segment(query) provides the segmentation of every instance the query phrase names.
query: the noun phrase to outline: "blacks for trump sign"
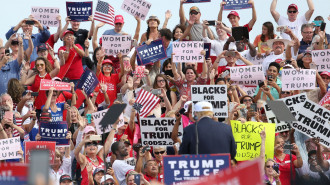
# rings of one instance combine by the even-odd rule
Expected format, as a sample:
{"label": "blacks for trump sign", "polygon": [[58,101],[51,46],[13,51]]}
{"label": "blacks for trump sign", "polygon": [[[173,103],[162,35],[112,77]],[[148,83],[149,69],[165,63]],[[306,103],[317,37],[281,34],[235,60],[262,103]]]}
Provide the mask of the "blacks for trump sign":
{"label": "blacks for trump sign", "polygon": [[[141,136],[142,144],[144,145],[157,146],[173,146],[173,141],[171,138],[172,131],[175,123],[175,119],[173,118],[141,118],[140,124]],[[179,125],[178,133],[178,137],[182,140],[183,130],[182,124]]]}
{"label": "blacks for trump sign", "polygon": [[191,97],[194,104],[200,101],[206,101],[211,103],[213,107],[214,115],[216,117],[228,117],[227,93],[227,86],[223,85],[192,85],[191,88]]}

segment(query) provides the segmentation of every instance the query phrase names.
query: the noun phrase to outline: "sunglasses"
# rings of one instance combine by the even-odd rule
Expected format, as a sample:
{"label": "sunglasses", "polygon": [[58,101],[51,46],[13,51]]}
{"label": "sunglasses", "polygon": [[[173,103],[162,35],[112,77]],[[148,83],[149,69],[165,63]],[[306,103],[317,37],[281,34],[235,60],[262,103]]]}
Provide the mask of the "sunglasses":
{"label": "sunglasses", "polygon": [[199,13],[197,12],[190,12],[191,15],[197,15]]}
{"label": "sunglasses", "polygon": [[154,152],[155,155],[164,154],[165,152],[166,151],[162,151],[158,152]]}
{"label": "sunglasses", "polygon": [[288,13],[297,13],[297,11],[288,11]]}
{"label": "sunglasses", "polygon": [[245,100],[242,101],[245,102],[252,102],[252,100],[250,99],[247,100],[246,98]]}
{"label": "sunglasses", "polygon": [[124,122],[124,124],[128,124],[128,122]]}
{"label": "sunglasses", "polygon": [[266,168],[271,168],[272,167],[273,169],[273,166],[269,165],[267,165]]}
{"label": "sunglasses", "polygon": [[45,65],[43,64],[36,64],[37,68],[39,66],[41,66],[41,67]]}
{"label": "sunglasses", "polygon": [[285,94],[289,95],[291,93],[289,92],[282,91],[281,94]]}
{"label": "sunglasses", "polygon": [[165,82],[165,80],[159,80],[156,82]]}

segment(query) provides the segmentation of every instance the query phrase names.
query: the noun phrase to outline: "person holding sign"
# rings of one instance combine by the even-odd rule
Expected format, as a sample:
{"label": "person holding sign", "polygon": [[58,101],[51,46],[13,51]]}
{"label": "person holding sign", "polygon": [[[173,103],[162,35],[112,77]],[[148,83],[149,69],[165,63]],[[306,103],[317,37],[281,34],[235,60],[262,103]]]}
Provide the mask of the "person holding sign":
{"label": "person holding sign", "polygon": [[42,106],[42,110],[45,111],[50,111],[52,116],[51,121],[54,122],[63,121],[63,112],[65,107],[64,106],[65,103],[56,103],[56,99],[57,99],[60,93],[59,91],[54,91],[55,89],[56,88],[52,87],[48,90],[50,91],[46,91],[47,98],[46,102],[44,106]]}
{"label": "person holding sign", "polygon": [[143,33],[141,37],[140,44],[143,44],[144,42],[148,45],[154,40],[156,40],[160,38],[160,34],[158,28],[160,21],[157,16],[151,15],[147,21],[148,26],[147,31],[148,32]]}

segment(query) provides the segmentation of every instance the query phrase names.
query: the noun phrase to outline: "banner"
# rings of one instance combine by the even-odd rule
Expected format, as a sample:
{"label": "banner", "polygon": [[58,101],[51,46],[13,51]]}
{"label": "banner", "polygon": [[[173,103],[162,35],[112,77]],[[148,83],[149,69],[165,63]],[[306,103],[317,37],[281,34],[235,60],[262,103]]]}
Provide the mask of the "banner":
{"label": "banner", "polygon": [[145,66],[135,66],[135,71],[132,72],[132,74],[136,77],[140,78],[145,77],[144,70],[145,72]]}
{"label": "banner", "polygon": [[70,19],[73,21],[77,21],[79,22],[84,21],[88,21],[89,16],[93,15],[92,11],[93,9],[93,2],[91,1],[87,1],[89,2],[66,2],[67,17],[68,16],[70,16]]}
{"label": "banner", "polygon": [[320,99],[319,105],[323,106],[325,104],[330,104],[330,92],[329,90],[326,94],[326,96],[325,94],[321,100]]}
{"label": "banner", "polygon": [[251,66],[245,66],[229,67],[230,69],[230,77],[232,81],[234,81],[233,85],[234,84],[241,85],[255,86],[259,86],[257,85],[265,80],[265,77],[262,69],[262,65],[253,65]]}
{"label": "banner", "polygon": [[32,7],[31,10],[31,15],[43,25],[50,27],[57,27],[59,26],[59,22],[56,18],[59,14],[59,8],[51,7]]}
{"label": "banner", "polygon": [[[175,123],[175,118],[142,118],[141,117],[140,122],[141,140],[143,145],[156,146],[173,146],[173,141],[171,138],[172,131]],[[178,134],[178,136],[182,141],[183,129],[182,124],[180,123]]]}
{"label": "banner", "polygon": [[24,163],[18,163],[10,162],[8,163],[0,163],[0,184],[3,185],[27,185],[28,175],[28,165]]}
{"label": "banner", "polygon": [[204,43],[201,41],[181,41],[177,42],[173,42],[172,45],[173,49],[173,53],[175,53],[175,55],[173,55],[173,61],[171,61],[177,63],[190,62],[194,62],[203,63],[204,61],[204,57],[205,56],[201,55],[201,51],[204,50]]}
{"label": "banner", "polygon": [[48,90],[52,87],[54,87],[56,91],[57,90],[62,91],[66,91],[66,90],[70,91],[71,89],[70,83],[63,82],[50,80],[45,79],[41,79],[40,88],[40,90]]}
{"label": "banner", "polygon": [[117,55],[118,53],[122,53],[122,55],[127,55],[130,53],[131,45],[131,36],[129,35],[102,35],[102,46],[104,49],[106,55]]}
{"label": "banner", "polygon": [[294,122],[292,125],[296,130],[312,138],[318,138],[320,139],[320,143],[327,147],[330,147],[330,127],[329,123],[330,119],[330,111],[323,107],[309,100],[306,100],[303,105],[298,112],[296,116],[297,122]]}
{"label": "banner", "polygon": [[[99,135],[103,134],[102,130],[101,129],[100,123],[106,113],[107,113],[108,109],[106,109],[104,110],[92,113],[92,115],[96,129],[97,134]],[[119,118],[119,124],[118,122],[117,128],[122,127],[120,126],[124,125],[124,117],[123,113],[122,113]],[[105,131],[104,133],[106,133],[110,132],[112,128],[110,124],[109,126]]]}
{"label": "banner", "polygon": [[316,64],[318,73],[319,72],[328,71],[330,68],[330,49],[326,49],[328,50],[312,50],[312,61]]}
{"label": "banner", "polygon": [[234,168],[230,168],[222,171],[218,174],[212,175],[205,177],[203,177],[198,180],[187,181],[182,183],[192,185],[207,185],[205,184],[212,185],[264,185],[264,169],[260,167],[263,166],[260,164],[265,162],[258,159],[258,160],[248,161],[245,162],[240,164],[236,167]]}
{"label": "banner", "polygon": [[263,53],[260,57],[257,55],[250,60],[251,63],[253,63],[253,65],[262,65],[263,61],[267,56]]}
{"label": "banner", "polygon": [[138,56],[140,60],[139,66],[140,65],[145,65],[147,64],[156,62],[163,59],[167,57],[165,49],[163,45],[163,41],[160,39],[153,41],[148,45],[143,45],[136,48]]}
{"label": "banner", "polygon": [[302,90],[315,89],[316,85],[316,71],[311,69],[300,69],[299,71],[295,69],[283,69],[282,72],[282,89],[283,91],[298,90]]}
{"label": "banner", "polygon": [[239,121],[231,120],[231,125],[234,138],[237,145],[237,153],[235,159],[238,161],[243,161],[250,160],[256,158],[260,156],[260,152],[261,142],[260,132],[265,128],[266,135],[265,148],[265,159],[272,158],[274,157],[274,153],[275,131],[275,124],[271,123],[266,123],[252,122],[250,121],[243,123]]}
{"label": "banner", "polygon": [[21,147],[20,137],[13,137],[15,138],[4,139],[0,139],[0,160],[14,159],[18,159],[22,157],[19,153],[18,155],[18,151],[22,150]]}
{"label": "banner", "polygon": [[[286,105],[294,116],[298,113],[297,112],[301,107],[307,99],[307,95],[306,93],[303,93],[295,95],[285,98],[280,99],[278,100],[282,100]],[[265,111],[267,119],[269,123],[276,123],[276,125],[275,132],[277,133],[287,131],[291,128],[291,124],[289,122],[281,121],[276,118],[276,116],[271,109],[266,103],[265,106]]]}
{"label": "banner", "polygon": [[29,163],[30,161],[30,152],[33,150],[49,150],[50,156],[50,164],[54,164],[55,154],[56,142],[40,141],[28,141],[24,143],[25,145],[25,163]]}
{"label": "banner", "polygon": [[194,104],[200,101],[207,101],[211,103],[213,107],[214,116],[217,117],[228,117],[227,93],[227,86],[225,85],[192,85],[191,88],[191,100],[192,100]]}
{"label": "banner", "polygon": [[81,89],[84,90],[87,95],[90,95],[94,90],[99,83],[98,79],[93,71],[92,71],[88,68],[87,67],[79,80],[77,84],[77,89]]}
{"label": "banner", "polygon": [[187,1],[183,3],[198,3],[211,2],[211,0],[187,0]]}
{"label": "banner", "polygon": [[39,141],[51,141],[56,142],[56,146],[70,146],[69,139],[66,139],[67,134],[68,130],[68,126],[66,121],[59,121],[57,122],[40,122],[39,131],[40,137],[41,135],[41,140]]}
{"label": "banner", "polygon": [[183,181],[190,180],[198,180],[202,176],[208,176],[212,174],[217,174],[221,170],[225,169],[230,168],[230,154],[203,154],[201,155],[188,155],[166,156],[163,157],[163,161],[164,183],[167,185],[178,184]]}
{"label": "banner", "polygon": [[256,88],[258,87],[249,87],[245,86],[241,86],[239,87],[247,93],[247,95],[254,97],[254,95],[256,91]]}
{"label": "banner", "polygon": [[124,0],[122,5],[121,8],[122,9],[126,12],[130,14],[135,17],[137,16],[138,17],[142,20],[145,20],[149,11],[151,7],[151,3],[147,1],[143,0]]}
{"label": "banner", "polygon": [[236,10],[243,9],[252,8],[252,5],[247,3],[249,2],[248,1],[250,0],[234,0],[236,1],[230,0],[222,0],[227,3],[224,7],[224,10]]}

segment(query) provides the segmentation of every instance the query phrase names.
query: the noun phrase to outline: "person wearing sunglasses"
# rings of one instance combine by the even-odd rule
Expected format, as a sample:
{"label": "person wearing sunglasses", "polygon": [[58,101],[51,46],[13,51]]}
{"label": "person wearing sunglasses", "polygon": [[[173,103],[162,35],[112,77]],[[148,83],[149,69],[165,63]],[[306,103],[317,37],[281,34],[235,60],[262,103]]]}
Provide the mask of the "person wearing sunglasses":
{"label": "person wearing sunglasses", "polygon": [[153,153],[155,157],[155,161],[157,162],[158,166],[162,166],[162,162],[163,156],[166,156],[167,154],[166,147],[164,146],[155,146],[153,149]]}
{"label": "person wearing sunglasses", "polygon": [[266,182],[268,182],[268,184],[275,185],[281,185],[281,183],[279,179],[279,173],[277,173],[274,169],[274,165],[276,164],[274,160],[272,159],[267,159],[267,161],[265,163],[265,167],[264,169],[265,175],[264,177]]}
{"label": "person wearing sunglasses", "polygon": [[[303,24],[307,24],[313,14],[314,10],[314,5],[312,0],[306,0],[309,8],[303,16],[298,17],[299,12],[298,11],[298,6],[295,4],[290,4],[288,7],[287,12],[288,18],[285,17],[280,15],[280,13],[276,11],[277,1],[279,0],[273,0],[271,4],[270,11],[275,21],[278,25],[279,26],[288,26],[292,31],[298,38],[300,41],[302,38],[301,31],[301,27]],[[290,39],[290,37],[288,34],[281,32],[281,37],[285,39]]]}

